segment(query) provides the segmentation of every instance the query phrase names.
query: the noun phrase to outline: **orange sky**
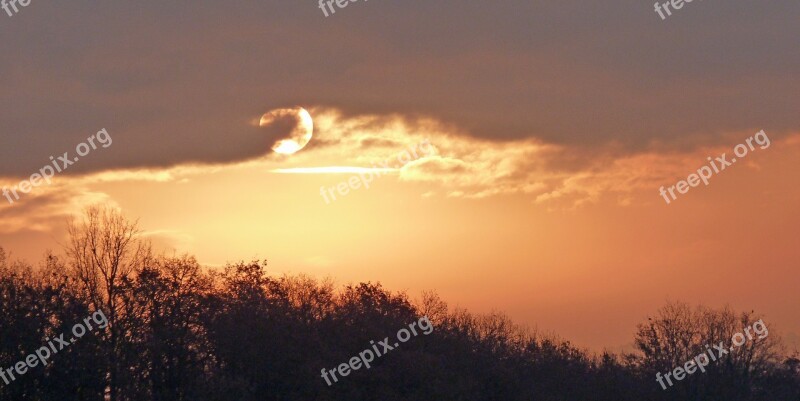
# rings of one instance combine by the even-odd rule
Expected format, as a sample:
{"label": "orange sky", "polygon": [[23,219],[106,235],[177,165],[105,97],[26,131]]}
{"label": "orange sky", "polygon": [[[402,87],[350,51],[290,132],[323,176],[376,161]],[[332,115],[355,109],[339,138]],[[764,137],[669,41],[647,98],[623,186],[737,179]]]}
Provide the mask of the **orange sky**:
{"label": "orange sky", "polygon": [[[797,309],[800,253],[797,242],[800,160],[800,135],[782,132],[766,149],[757,148],[741,161],[667,205],[657,192],[660,185],[672,185],[706,163],[706,157],[726,152],[758,131],[730,133],[725,146],[681,151],[646,151],[618,155],[613,148],[598,148],[584,164],[572,160],[586,150],[528,140],[492,142],[472,138],[432,119],[368,116],[344,117],[334,109],[311,109],[315,134],[308,146],[294,155],[261,157],[249,161],[214,165],[189,164],[160,169],[122,170],[56,177],[53,186],[39,188],[15,205],[1,204],[0,243],[19,257],[34,261],[48,248],[56,249],[64,234],[63,216],[97,200],[114,204],[139,223],[161,250],[194,253],[202,263],[213,266],[249,258],[268,258],[273,273],[306,273],[317,277],[331,276],[340,284],[361,281],[380,281],[390,289],[407,291],[413,298],[432,288],[452,304],[478,312],[503,311],[522,323],[559,335],[592,349],[630,347],[635,326],[668,300],[757,310],[795,346],[798,342],[800,314]],[[432,146],[430,153],[374,180],[369,189],[359,188],[326,204],[319,187],[334,187],[354,174],[286,174],[275,170],[330,166],[370,167],[379,160],[396,160],[397,155],[427,138]]]}

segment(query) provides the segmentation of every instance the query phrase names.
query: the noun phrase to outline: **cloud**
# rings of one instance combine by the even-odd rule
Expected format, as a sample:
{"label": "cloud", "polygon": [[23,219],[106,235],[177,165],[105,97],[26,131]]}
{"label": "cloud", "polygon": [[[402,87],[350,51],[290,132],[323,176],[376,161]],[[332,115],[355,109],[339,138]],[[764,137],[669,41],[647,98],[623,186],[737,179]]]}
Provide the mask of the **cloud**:
{"label": "cloud", "polygon": [[194,238],[190,235],[186,233],[174,230],[167,230],[164,229],[160,230],[142,231],[141,235],[142,237],[150,242],[157,251],[174,252],[187,249],[190,249],[191,245],[194,245]]}
{"label": "cloud", "polygon": [[140,168],[161,168],[188,163],[230,163],[259,157],[271,146],[270,139],[249,121],[267,110],[297,105],[338,109],[348,118],[368,115],[426,117],[457,128],[461,135],[493,141],[532,140],[573,147],[595,148],[615,144],[630,154],[653,148],[691,148],[719,144],[726,132],[764,129],[778,136],[788,134],[800,125],[794,105],[800,103],[800,53],[794,51],[800,2],[780,0],[762,4],[744,0],[694,3],[667,21],[661,21],[650,5],[631,0],[609,3],[590,3],[574,0],[552,2],[508,1],[489,5],[447,0],[430,3],[385,2],[356,7],[325,19],[314,3],[244,1],[228,7],[206,2],[183,4],[107,2],[103,5],[70,3],[38,6],[0,26],[0,35],[15,39],[0,41],[0,84],[4,118],[0,120],[0,175],[23,175],[105,126],[114,136],[115,145],[71,173]]}
{"label": "cloud", "polygon": [[[641,193],[649,194],[661,186],[676,182],[705,163],[707,156],[730,152],[731,147],[752,136],[754,132],[732,132],[724,135],[725,145],[666,151],[655,149],[632,153],[612,144],[589,151],[581,147],[547,143],[533,139],[499,141],[470,137],[452,126],[426,117],[416,119],[406,116],[349,116],[335,109],[315,108],[314,113],[320,139],[326,146],[313,147],[284,162],[289,168],[312,172],[309,168],[321,162],[352,168],[367,168],[389,163],[393,166],[401,166],[399,177],[401,182],[426,184],[432,187],[424,193],[426,197],[441,195],[450,197],[473,198],[516,194],[530,197],[532,202],[551,208],[572,208],[609,199],[621,206],[630,206]],[[425,140],[430,142],[430,151],[406,163],[399,163],[400,155],[414,151]],[[788,152],[797,152],[797,133],[784,139]],[[746,166],[759,168],[751,158]]]}
{"label": "cloud", "polygon": [[5,198],[0,198],[0,235],[7,234],[17,234],[27,232],[50,232],[53,228],[53,223],[57,221],[64,221],[71,215],[79,214],[85,206],[100,203],[118,207],[113,199],[105,193],[93,191],[85,187],[75,187],[68,185],[59,185],[51,188],[34,189],[30,194],[12,204],[8,203]]}
{"label": "cloud", "polygon": [[[725,135],[727,145],[666,152],[647,150],[631,153],[610,145],[588,152],[581,147],[549,143],[534,139],[495,141],[466,135],[453,126],[428,117],[370,115],[350,116],[337,109],[316,107],[311,110],[315,126],[315,134],[309,145],[294,155],[251,159],[226,163],[204,164],[188,163],[162,168],[115,169],[71,175],[55,175],[52,185],[42,185],[13,204],[0,203],[0,233],[47,230],[47,222],[80,212],[85,205],[101,202],[114,203],[113,197],[97,188],[107,183],[190,183],[195,177],[240,170],[244,175],[253,170],[278,173],[337,174],[378,170],[395,174],[400,184],[418,184],[426,186],[419,196],[474,199],[512,195],[528,197],[533,204],[552,209],[568,209],[607,200],[622,206],[652,201],[658,187],[674,183],[704,164],[707,156],[730,152],[731,147],[755,133],[733,132]],[[800,133],[773,141],[781,151],[800,154]],[[761,167],[756,159],[748,159],[745,168],[757,170]],[[15,187],[18,180],[0,180],[0,186]],[[176,243],[174,237],[162,240],[165,244]]]}

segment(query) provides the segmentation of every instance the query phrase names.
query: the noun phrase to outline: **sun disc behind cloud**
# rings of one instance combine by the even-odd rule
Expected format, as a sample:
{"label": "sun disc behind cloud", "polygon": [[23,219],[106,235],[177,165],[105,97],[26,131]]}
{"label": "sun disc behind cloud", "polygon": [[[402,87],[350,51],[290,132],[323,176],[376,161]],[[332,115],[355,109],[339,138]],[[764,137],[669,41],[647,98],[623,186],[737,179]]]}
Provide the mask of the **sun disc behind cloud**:
{"label": "sun disc behind cloud", "polygon": [[301,107],[285,108],[273,110],[263,115],[258,126],[266,127],[274,123],[280,119],[291,118],[295,118],[297,121],[295,126],[288,135],[276,141],[272,148],[274,152],[287,155],[293,154],[304,148],[308,144],[312,137],[313,131],[313,120],[308,111]]}

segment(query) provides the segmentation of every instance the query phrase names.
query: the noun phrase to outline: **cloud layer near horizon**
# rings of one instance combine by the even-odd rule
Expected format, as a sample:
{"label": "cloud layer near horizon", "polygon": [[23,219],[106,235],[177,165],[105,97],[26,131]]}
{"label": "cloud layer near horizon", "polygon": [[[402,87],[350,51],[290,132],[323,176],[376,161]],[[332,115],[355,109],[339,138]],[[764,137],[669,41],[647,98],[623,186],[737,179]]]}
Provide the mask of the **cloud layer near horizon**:
{"label": "cloud layer near horizon", "polygon": [[[663,185],[668,187],[707,164],[706,157],[732,153],[732,147],[753,136],[754,132],[735,133],[725,136],[729,144],[666,153],[650,150],[631,153],[609,145],[589,151],[576,146],[548,144],[534,139],[495,141],[467,136],[453,126],[428,118],[413,119],[401,116],[349,116],[336,109],[314,108],[309,111],[314,119],[314,136],[308,146],[294,155],[284,156],[262,149],[263,154],[246,160],[212,164],[191,162],[160,168],[124,168],[67,175],[55,175],[52,186],[43,183],[12,205],[0,198],[0,234],[10,234],[25,231],[47,231],[54,221],[79,212],[84,205],[101,202],[117,205],[117,200],[102,189],[110,184],[121,184],[134,188],[143,188],[142,183],[190,185],[200,177],[222,173],[244,178],[254,174],[266,176],[287,171],[317,171],[332,167],[349,167],[347,176],[356,175],[351,171],[389,166],[383,174],[395,175],[401,184],[422,184],[426,190],[417,196],[479,199],[499,195],[522,195],[532,203],[553,210],[571,209],[603,200],[619,206],[629,206],[632,202],[648,204],[661,201],[656,190]],[[800,154],[800,132],[771,142],[765,150],[757,147],[737,170],[759,170],[759,160],[790,160]],[[15,187],[19,183],[14,179],[0,179],[0,187]],[[288,132],[294,128],[290,125],[280,124]],[[98,155],[108,149],[97,149]],[[93,163],[88,157],[83,163]],[[798,195],[789,190],[790,197]]]}

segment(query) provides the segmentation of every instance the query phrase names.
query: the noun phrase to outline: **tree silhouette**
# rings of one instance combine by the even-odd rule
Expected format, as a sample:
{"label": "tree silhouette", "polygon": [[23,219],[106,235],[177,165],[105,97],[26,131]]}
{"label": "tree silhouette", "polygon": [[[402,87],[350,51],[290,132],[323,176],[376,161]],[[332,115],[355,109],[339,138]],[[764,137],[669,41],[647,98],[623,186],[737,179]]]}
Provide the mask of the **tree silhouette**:
{"label": "tree silhouette", "polygon": [[92,206],[86,209],[81,220],[71,219],[68,223],[69,240],[66,250],[74,277],[79,281],[82,290],[93,307],[104,311],[108,318],[109,324],[106,331],[107,335],[108,375],[107,389],[110,401],[117,401],[119,388],[123,385],[121,374],[120,365],[126,336],[124,319],[130,317],[120,313],[126,307],[122,302],[122,294],[133,272],[143,267],[151,257],[149,244],[140,240],[137,223],[129,221],[118,211],[109,207]]}
{"label": "tree silhouette", "polygon": [[[337,288],[330,280],[319,281],[307,276],[270,276],[265,260],[229,264],[219,271],[204,268],[191,256],[153,256],[136,224],[109,208],[89,208],[81,219],[71,221],[65,257],[48,253],[37,268],[13,259],[0,247],[0,369],[9,369],[59,333],[66,333],[98,309],[106,311],[109,327],[84,337],[52,357],[46,366],[38,366],[6,383],[0,377],[0,401],[103,401],[245,401],[256,400],[307,401],[359,400],[400,401],[456,400],[461,401],[642,401],[800,401],[800,357],[783,353],[777,332],[749,341],[733,352],[665,390],[655,381],[656,372],[672,371],[706,350],[706,344],[725,342],[761,317],[753,312],[737,313],[728,308],[712,309],[670,302],[639,326],[635,334],[636,353],[594,355],[556,337],[544,335],[517,325],[501,313],[479,315],[450,307],[433,292],[424,293],[420,302],[413,302],[405,293],[388,291],[378,283],[356,283]],[[393,339],[398,330],[425,317],[432,323],[434,331],[414,337],[371,363],[370,368],[354,371],[329,386],[320,376],[320,369],[334,369],[383,338]]]}

